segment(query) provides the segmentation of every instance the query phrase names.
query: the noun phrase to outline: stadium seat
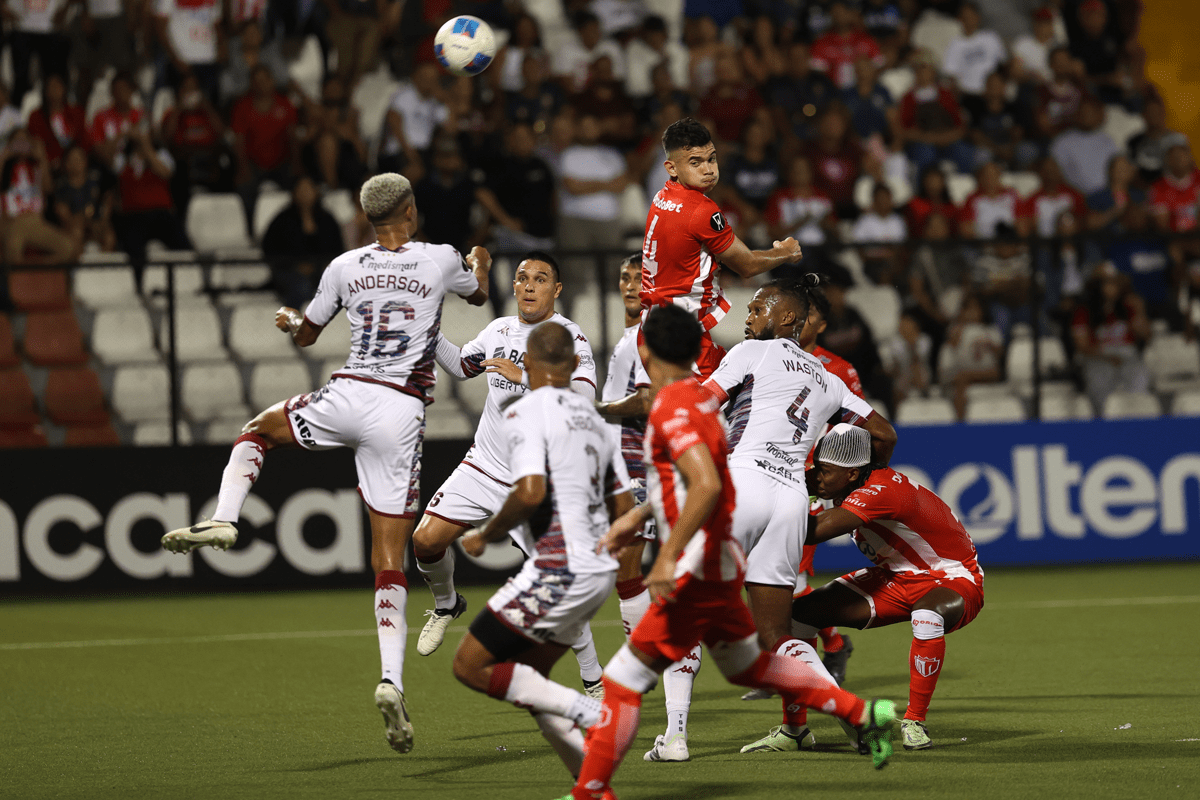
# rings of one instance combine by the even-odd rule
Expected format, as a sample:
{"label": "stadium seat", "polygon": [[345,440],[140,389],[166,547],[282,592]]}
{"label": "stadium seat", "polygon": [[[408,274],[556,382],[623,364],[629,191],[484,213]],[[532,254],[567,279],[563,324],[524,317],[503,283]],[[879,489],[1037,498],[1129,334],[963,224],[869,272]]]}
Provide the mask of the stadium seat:
{"label": "stadium seat", "polygon": [[[849,272],[853,280],[853,284],[859,286],[872,285],[872,281],[867,279],[861,256],[855,248],[845,248],[835,256],[836,261]],[[848,231],[845,238],[849,238],[852,234]]]}
{"label": "stadium seat", "polygon": [[38,424],[42,421],[37,409],[36,399],[28,378],[24,371],[18,368],[0,370],[0,385],[3,389],[0,393],[0,428],[27,428]]}
{"label": "stadium seat", "polygon": [[931,51],[935,64],[941,64],[946,51],[953,40],[963,35],[963,25],[955,18],[929,9],[920,15],[912,28],[911,41],[914,47],[925,48]]}
{"label": "stadium seat", "polygon": [[22,311],[50,311],[70,308],[70,299],[66,270],[15,270],[9,273],[9,294],[16,309]]}
{"label": "stadium seat", "polygon": [[879,76],[879,82],[887,89],[894,101],[898,103],[912,87],[915,81],[912,70],[907,68],[894,68],[883,71]]}
{"label": "stadium seat", "polygon": [[426,429],[425,436],[426,440],[449,439],[460,439],[469,438],[474,435],[474,427],[470,422],[455,406],[454,402],[443,399],[436,402],[426,408]]}
{"label": "stadium seat", "polygon": [[252,244],[246,222],[244,208],[240,197],[233,193],[211,193],[194,196],[188,206],[186,222],[186,232],[197,251],[210,251],[221,249],[250,248]]}
{"label": "stadium seat", "polygon": [[987,400],[1012,398],[1014,394],[1012,387],[1005,383],[975,383],[967,386],[966,395],[968,402]]}
{"label": "stadium seat", "polygon": [[600,343],[593,343],[593,350],[599,363],[606,364],[613,348],[624,334],[625,326],[625,311],[622,298],[614,292],[608,292],[606,296],[607,322],[607,352],[599,353]]}
{"label": "stadium seat", "polygon": [[10,317],[6,314],[0,312],[0,369],[15,366],[19,363],[20,359],[16,351],[14,336]]}
{"label": "stadium seat", "polygon": [[149,315],[143,307],[136,307],[110,308],[99,311],[94,320],[91,340],[92,350],[101,361],[107,365],[130,363],[156,362],[160,357],[155,346]]}
{"label": "stadium seat", "polygon": [[931,425],[950,424],[956,422],[956,417],[953,405],[947,400],[943,398],[909,398],[900,403],[897,409],[895,423],[903,425]]}
{"label": "stadium seat", "polygon": [[119,366],[114,377],[111,398],[112,409],[125,421],[132,422],[170,419],[170,388],[168,372],[164,365]]}
{"label": "stadium seat", "polygon": [[75,270],[73,277],[73,294],[83,305],[91,309],[138,304],[138,300],[133,271],[130,267],[81,267]]}
{"label": "stadium seat", "polygon": [[713,340],[727,350],[743,340],[748,305],[757,291],[758,286],[751,286],[732,285],[722,287],[730,305],[730,309],[718,325],[711,330]]}
{"label": "stadium seat", "polygon": [[105,407],[103,391],[97,374],[89,368],[63,368],[50,371],[43,398],[47,413],[52,421],[61,425],[95,425],[109,422],[109,415]]}
{"label": "stadium seat", "polygon": [[1121,149],[1125,149],[1130,138],[1146,130],[1145,119],[1139,114],[1131,113],[1119,104],[1107,104],[1105,119],[1102,129]]}
{"label": "stadium seat", "polygon": [[255,409],[265,409],[280,401],[294,396],[311,392],[313,388],[311,375],[306,364],[297,358],[277,361],[272,360],[257,362],[251,373],[249,394],[251,407]]}
{"label": "stadium seat", "polygon": [[339,189],[327,193],[322,199],[322,203],[325,208],[335,219],[339,225],[344,225],[354,220],[357,215],[357,208],[349,191],[345,189]]}
{"label": "stadium seat", "polygon": [[[223,343],[220,320],[214,308],[207,302],[207,298],[200,298],[204,301],[191,305],[179,305],[176,310],[176,355],[180,362],[227,360],[229,355]],[[168,317],[163,313],[159,328],[159,339],[164,357],[167,353],[169,344]]]}
{"label": "stadium seat", "polygon": [[635,182],[627,185],[620,198],[620,212],[619,221],[624,231],[644,230],[649,209],[649,202],[642,187]]}
{"label": "stadium seat", "polygon": [[[189,303],[207,299],[201,295],[205,287],[203,271],[200,266],[185,264],[177,264],[172,267],[175,272],[176,303]],[[149,298],[156,297],[165,300],[167,285],[167,265],[149,265],[143,275],[142,287],[143,295]]]}
{"label": "stadium seat", "polygon": [[573,298],[569,317],[578,324],[587,339],[594,349],[599,346],[600,333],[601,329],[600,324],[599,306],[603,301],[604,295],[599,288],[590,284],[585,291]]}
{"label": "stadium seat", "polygon": [[859,311],[870,328],[877,344],[882,343],[898,332],[901,309],[901,301],[899,293],[892,286],[864,286],[852,287],[846,291],[846,303]]}
{"label": "stadium seat", "polygon": [[0,428],[0,449],[17,448],[36,448],[48,446],[48,441],[40,425],[15,428]]}
{"label": "stadium seat", "polygon": [[274,320],[277,306],[254,303],[234,306],[229,325],[228,341],[230,349],[240,359],[250,361],[268,358],[286,358],[295,356],[296,350],[291,337],[274,326]]}
{"label": "stadium seat", "polygon": [[288,191],[278,190],[261,190],[256,199],[254,208],[253,225],[253,237],[256,242],[261,242],[264,235],[271,223],[280,212],[291,203],[291,195]]}
{"label": "stadium seat", "polygon": [[1157,398],[1153,394],[1117,391],[1109,395],[1105,401],[1102,414],[1103,418],[1111,420],[1118,419],[1139,419],[1156,418],[1162,414],[1162,408]]}
{"label": "stadium seat", "polygon": [[[214,290],[259,290],[269,286],[271,282],[271,270],[266,264],[258,263],[239,263],[237,264],[218,264],[213,266],[210,275],[210,284]],[[241,300],[246,298],[237,298]]]}
{"label": "stadium seat", "polygon": [[1005,186],[1014,189],[1023,200],[1036,193],[1041,187],[1040,177],[1035,172],[1006,172],[1001,175],[1001,183]]}
{"label": "stadium seat", "polygon": [[1022,402],[1014,397],[992,397],[968,401],[965,416],[965,422],[979,424],[1008,423],[1022,422],[1028,419]]}
{"label": "stadium seat", "polygon": [[[1018,338],[1014,337],[1009,346],[1006,359],[1007,379],[1021,397],[1028,397],[1032,392],[1034,348],[1033,337],[1022,337]],[[1040,340],[1039,373],[1043,378],[1066,373],[1069,367],[1064,347],[1059,339],[1044,335]]]}
{"label": "stadium seat", "polygon": [[1179,390],[1182,386],[1200,378],[1200,346],[1195,342],[1189,342],[1180,334],[1169,334],[1154,338],[1145,351],[1144,359],[1151,376],[1155,389],[1161,392],[1171,392]]}
{"label": "stadium seat", "polygon": [[365,142],[372,143],[381,138],[384,121],[392,97],[400,84],[391,74],[385,65],[380,69],[362,76],[352,95],[351,103],[359,112],[360,132]]}
{"label": "stadium seat", "polygon": [[961,206],[964,201],[976,190],[976,181],[973,175],[959,174],[955,173],[946,176],[946,183],[949,194],[953,203],[957,206]]}
{"label": "stadium seat", "polygon": [[1040,404],[1040,419],[1047,422],[1062,421],[1085,421],[1093,419],[1094,412],[1090,402],[1086,396],[1073,393],[1043,395]]}
{"label": "stadium seat", "polygon": [[66,429],[64,443],[68,447],[96,447],[121,446],[121,439],[111,424],[107,422],[97,425],[83,425],[71,426]]}
{"label": "stadium seat", "polygon": [[240,416],[244,422],[249,419],[249,412],[245,404],[241,372],[230,361],[222,363],[190,365],[183,372],[180,391],[181,403],[184,412],[191,420],[206,421],[224,416]]}
{"label": "stadium seat", "polygon": [[325,70],[325,66],[319,41],[315,35],[308,35],[304,41],[297,56],[288,65],[288,77],[297,84],[307,97],[321,97],[321,83]]}
{"label": "stadium seat", "polygon": [[1171,410],[1172,415],[1178,417],[1185,417],[1200,416],[1200,391],[1194,391],[1181,392],[1174,397],[1172,401]]}
{"label": "stadium seat", "polygon": [[[144,422],[138,424],[134,430],[132,443],[136,446],[146,447],[151,446],[171,446],[171,432],[169,422]],[[184,445],[190,445],[194,442],[190,426],[186,423],[181,421],[177,428],[179,444]]]}
{"label": "stadium seat", "polygon": [[82,332],[73,311],[45,311],[27,314],[22,348],[30,362],[38,366],[60,366],[86,363],[88,357],[84,345]]}
{"label": "stadium seat", "polygon": [[205,443],[212,445],[232,444],[242,433],[243,428],[249,420],[248,416],[237,417],[223,416],[209,423],[206,429],[204,439]]}
{"label": "stadium seat", "polygon": [[175,95],[174,90],[168,87],[161,87],[154,94],[151,106],[151,120],[162,121],[166,115],[175,106]]}
{"label": "stadium seat", "polygon": [[[893,202],[896,208],[900,208],[910,200],[913,194],[911,185],[907,179],[899,176],[888,175],[885,180],[893,195]],[[873,190],[876,182],[872,177],[864,175],[859,178],[854,187],[854,200],[858,208],[864,210],[870,208],[873,198]]]}

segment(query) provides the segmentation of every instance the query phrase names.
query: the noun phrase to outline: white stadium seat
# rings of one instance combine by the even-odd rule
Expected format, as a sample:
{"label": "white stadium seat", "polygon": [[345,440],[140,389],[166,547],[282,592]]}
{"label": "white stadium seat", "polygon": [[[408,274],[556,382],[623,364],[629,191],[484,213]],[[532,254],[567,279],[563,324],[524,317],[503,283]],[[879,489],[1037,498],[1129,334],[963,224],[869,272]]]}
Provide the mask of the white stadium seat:
{"label": "white stadium seat", "polygon": [[1144,353],[1145,363],[1151,375],[1154,387],[1160,392],[1174,392],[1200,377],[1200,345],[1196,342],[1189,342],[1180,334],[1168,334],[1154,338]]}
{"label": "white stadium seat", "polygon": [[281,190],[263,190],[258,195],[255,202],[253,217],[253,237],[256,242],[261,242],[263,237],[271,223],[281,211],[291,203],[291,193]]}
{"label": "white stadium seat", "polygon": [[231,290],[255,290],[268,286],[271,280],[271,272],[269,266],[259,263],[231,263],[214,265],[210,274],[210,283],[214,289]]}
{"label": "white stadium seat", "polygon": [[109,365],[126,363],[153,362],[159,359],[154,340],[148,312],[139,305],[105,309],[98,312],[93,323],[92,336],[92,350],[102,362]]}
{"label": "white stadium seat", "polygon": [[967,386],[966,395],[968,402],[972,402],[980,400],[990,400],[1000,398],[1013,398],[1014,394],[1012,387],[1005,383],[975,383]]}
{"label": "white stadium seat", "polygon": [[1162,414],[1162,408],[1157,398],[1153,394],[1116,391],[1107,397],[1104,404],[1102,416],[1106,419],[1141,419],[1156,418]]}
{"label": "white stadium seat", "polygon": [[[913,194],[912,187],[908,180],[901,176],[889,175],[884,179],[893,194],[893,203],[896,208],[900,208],[910,200]],[[874,178],[864,175],[857,180],[854,189],[854,198],[856,206],[863,210],[870,208],[873,200],[873,190],[876,182]]]}
{"label": "white stadium seat", "polygon": [[957,173],[946,175],[946,185],[952,202],[956,205],[961,206],[964,201],[976,190],[976,181],[974,176]]}
{"label": "white stadium seat", "polygon": [[[216,311],[208,302],[177,306],[176,315],[176,349],[177,359],[181,362],[227,360],[229,355],[223,343],[220,320]],[[168,349],[168,317],[164,312],[160,325],[160,340],[163,353],[166,354]]]}
{"label": "white stadium seat", "polygon": [[250,361],[273,358],[287,358],[295,356],[296,350],[291,337],[274,326],[274,321],[277,305],[245,304],[234,306],[230,320],[228,340],[230,349],[238,359]]}
{"label": "white stadium seat", "polygon": [[600,320],[599,307],[603,299],[603,295],[597,286],[589,285],[584,291],[573,298],[570,315],[572,320],[577,323],[594,350],[598,345],[600,334]]}
{"label": "white stadium seat", "polygon": [[992,397],[972,400],[968,401],[965,417],[966,422],[978,424],[1009,423],[1024,422],[1027,418],[1024,406],[1016,397]]}
{"label": "white stadium seat", "polygon": [[73,272],[73,294],[84,306],[93,309],[116,306],[138,305],[138,298],[132,269],[128,267],[80,267]]}
{"label": "white stadium seat", "polygon": [[1033,172],[1006,172],[1001,175],[1001,183],[1005,186],[1014,189],[1022,199],[1028,198],[1037,192],[1041,186],[1040,176]]}
{"label": "white stadium seat", "polygon": [[[1034,343],[1031,337],[1014,338],[1009,346],[1006,359],[1008,380],[1021,396],[1027,397],[1032,393],[1034,349]],[[1043,336],[1040,341],[1039,366],[1039,373],[1043,378],[1066,372],[1068,368],[1068,362],[1065,350],[1061,341],[1053,337]]]}
{"label": "white stadium seat", "polygon": [[209,423],[205,432],[204,441],[208,444],[232,444],[241,434],[244,427],[249,420],[249,416],[222,416]]}
{"label": "white stadium seat", "polygon": [[126,422],[133,422],[170,419],[169,379],[166,367],[161,365],[119,366],[114,376],[111,398],[112,409]]}
{"label": "white stadium seat", "polygon": [[[138,422],[133,435],[133,445],[138,446],[167,446],[172,445],[170,423],[166,421]],[[194,443],[191,428],[187,423],[181,421],[177,426],[179,444],[188,445]]]}
{"label": "white stadium seat", "polygon": [[730,309],[720,323],[711,330],[711,334],[714,341],[726,349],[730,348],[744,340],[745,321],[747,316],[747,306],[759,287],[753,286],[734,286],[723,286],[725,296],[730,303]]}
{"label": "white stadium seat", "polygon": [[950,424],[956,422],[956,414],[953,406],[948,400],[941,398],[909,398],[900,403],[897,409],[895,423],[903,425],[931,425]]}
{"label": "white stadium seat", "polygon": [[[197,265],[178,264],[173,267],[175,274],[176,303],[207,302],[202,293],[205,287],[203,269]],[[142,286],[143,295],[149,299],[155,299],[158,304],[165,304],[168,277],[167,273],[168,267],[161,265],[151,265],[146,267],[143,277]]]}
{"label": "white stadium seat", "polygon": [[294,396],[311,392],[313,388],[311,375],[306,364],[298,359],[261,361],[255,365],[251,373],[249,394],[251,407],[256,410],[265,409],[278,402]]}
{"label": "white stadium seat", "polygon": [[1086,396],[1073,393],[1047,394],[1042,396],[1040,403],[1040,419],[1047,422],[1066,421],[1085,421],[1093,419],[1094,413],[1090,402]]}
{"label": "white stadium seat", "polygon": [[220,249],[249,248],[252,244],[246,222],[244,207],[239,195],[232,193],[197,194],[188,205],[186,224],[187,233],[197,251],[210,251]]}
{"label": "white stadium seat", "polygon": [[1173,399],[1171,407],[1171,412],[1173,416],[1180,417],[1185,417],[1200,416],[1200,391],[1188,391],[1177,394]]}
{"label": "white stadium seat", "polygon": [[353,221],[357,215],[357,208],[348,189],[337,189],[326,194],[322,199],[322,205],[335,219],[339,225],[345,225]]}
{"label": "white stadium seat", "polygon": [[244,421],[250,417],[243,398],[243,385],[241,373],[233,363],[227,362],[192,365],[185,368],[182,375],[180,392],[182,409],[194,421],[205,421],[224,416],[241,416]]}
{"label": "white stadium seat", "polygon": [[864,285],[851,288],[846,291],[846,303],[858,310],[863,317],[871,331],[877,344],[882,343],[898,332],[901,309],[901,299],[897,290],[890,286]]}

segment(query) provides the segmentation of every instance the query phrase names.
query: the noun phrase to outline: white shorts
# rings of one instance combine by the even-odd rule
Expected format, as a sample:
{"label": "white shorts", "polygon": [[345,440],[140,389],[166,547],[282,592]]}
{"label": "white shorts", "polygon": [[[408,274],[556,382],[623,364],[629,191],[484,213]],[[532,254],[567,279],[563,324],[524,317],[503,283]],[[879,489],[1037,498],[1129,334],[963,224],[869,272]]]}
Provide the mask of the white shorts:
{"label": "white shorts", "polygon": [[745,582],[792,588],[796,583],[808,521],[808,496],[769,476],[752,469],[730,468],[738,499],[732,519],[733,537],[747,555]]}
{"label": "white shorts", "polygon": [[505,626],[517,633],[536,642],[548,642],[569,647],[579,640],[587,624],[604,604],[615,586],[616,571],[587,574],[576,574],[538,569],[532,559],[526,561],[521,571],[497,591],[488,602],[488,607]]}
{"label": "white shorts", "polygon": [[[500,510],[511,490],[511,486],[490,476],[468,462],[464,460],[445,481],[431,499],[424,513],[462,527],[470,528],[482,523]],[[528,557],[533,551],[534,542],[526,530],[519,526],[508,533],[514,542]]]}
{"label": "white shorts", "polygon": [[354,448],[360,495],[370,510],[383,516],[414,519],[419,508],[421,456],[425,422],[423,400],[386,386],[344,378],[335,378],[319,390],[289,398],[284,406],[292,437],[301,446],[312,451],[346,447]]}

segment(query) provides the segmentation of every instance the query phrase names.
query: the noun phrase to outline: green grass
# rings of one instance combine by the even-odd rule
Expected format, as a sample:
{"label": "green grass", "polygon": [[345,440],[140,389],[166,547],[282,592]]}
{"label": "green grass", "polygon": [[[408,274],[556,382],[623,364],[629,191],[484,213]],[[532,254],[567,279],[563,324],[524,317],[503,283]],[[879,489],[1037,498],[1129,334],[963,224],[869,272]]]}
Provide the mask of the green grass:
{"label": "green grass", "polygon": [[[402,757],[389,750],[371,697],[379,670],[368,591],[11,602],[0,606],[0,798],[182,798],[556,798],[567,792],[571,781],[526,713],[472,692],[454,682],[448,667],[463,626],[454,627],[444,647],[428,659],[415,655],[415,636],[429,598],[423,587],[413,587],[406,687],[417,736],[415,751]],[[659,688],[645,702],[641,732],[613,785],[623,800],[850,795],[895,798],[1038,797],[1200,797],[1200,563],[990,572],[985,609],[971,626],[949,637],[946,664],[928,719],[936,748],[915,754],[899,750],[886,771],[871,771],[868,760],[851,754],[833,720],[814,714],[818,753],[740,755],[737,749],[779,722],[777,701],[743,703],[709,663],[700,674],[693,704],[689,764],[648,764],[640,757],[666,722]],[[909,628],[856,632],[847,688],[862,695],[906,700]],[[615,597],[597,618],[596,639],[603,658],[612,654],[621,642]],[[578,687],[577,666],[568,654],[554,674],[559,681]],[[20,644],[138,640],[64,648]],[[490,592],[467,591],[473,616]],[[293,632],[297,638],[255,636]]]}

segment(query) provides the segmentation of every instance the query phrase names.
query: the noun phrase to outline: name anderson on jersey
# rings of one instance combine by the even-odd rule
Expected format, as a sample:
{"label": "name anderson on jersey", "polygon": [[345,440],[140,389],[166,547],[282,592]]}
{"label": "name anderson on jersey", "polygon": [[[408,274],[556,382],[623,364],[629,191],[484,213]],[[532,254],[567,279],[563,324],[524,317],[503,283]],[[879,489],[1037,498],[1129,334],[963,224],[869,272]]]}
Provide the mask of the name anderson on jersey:
{"label": "name anderson on jersey", "polygon": [[384,275],[368,275],[360,277],[347,284],[347,294],[376,289],[392,289],[410,292],[424,298],[429,296],[430,288],[425,284],[415,278],[401,275],[388,274]]}

